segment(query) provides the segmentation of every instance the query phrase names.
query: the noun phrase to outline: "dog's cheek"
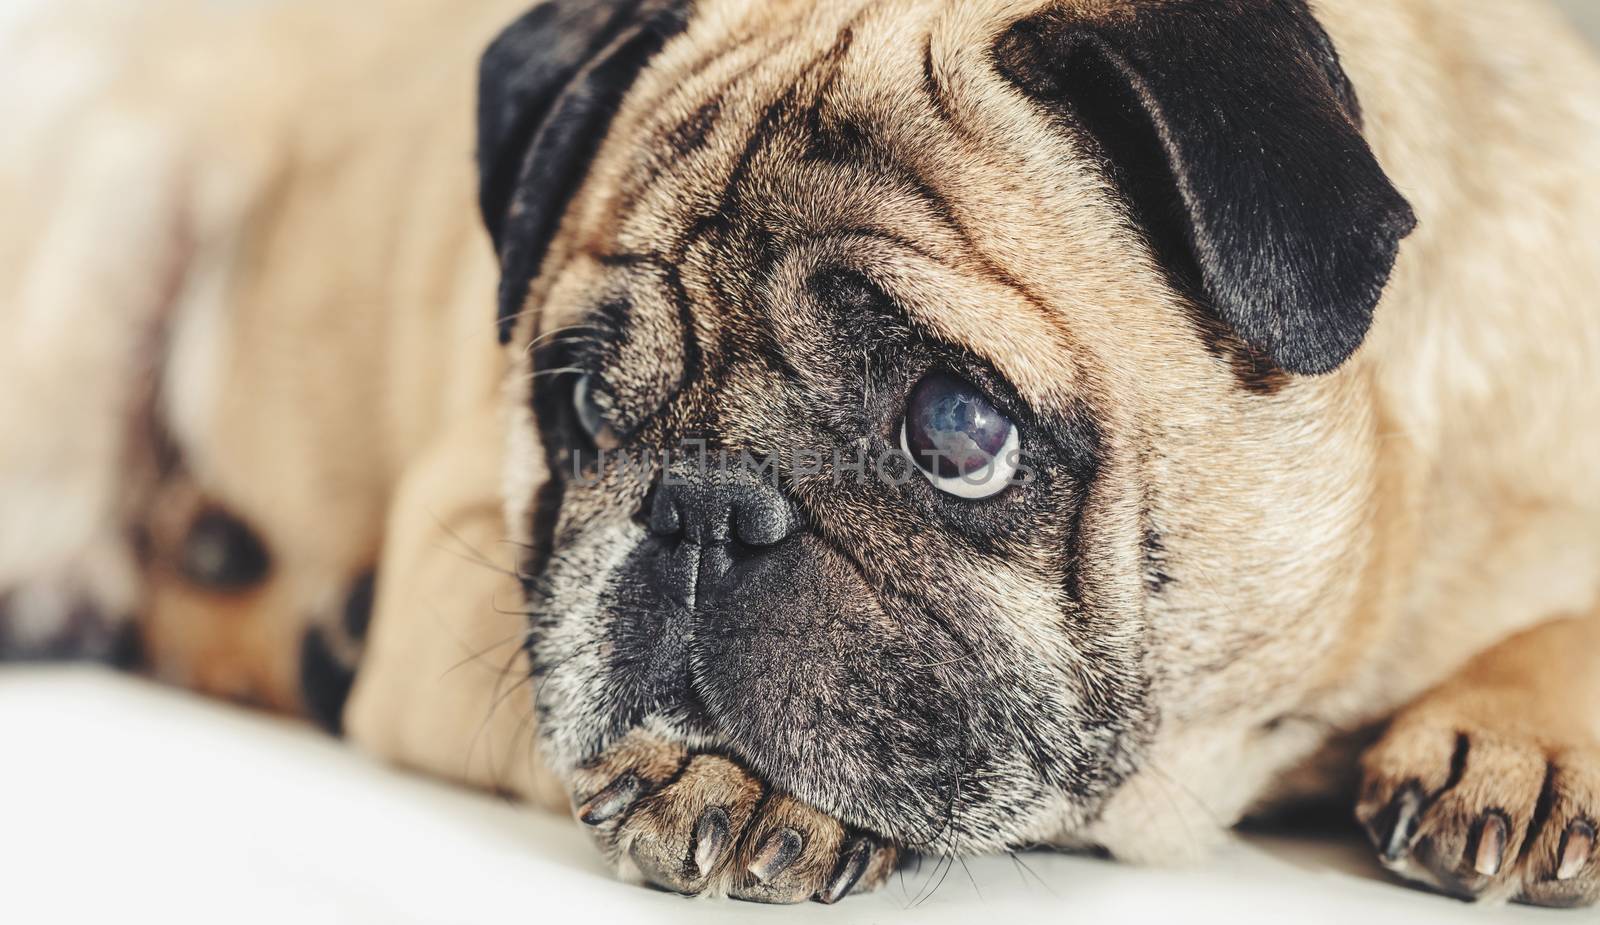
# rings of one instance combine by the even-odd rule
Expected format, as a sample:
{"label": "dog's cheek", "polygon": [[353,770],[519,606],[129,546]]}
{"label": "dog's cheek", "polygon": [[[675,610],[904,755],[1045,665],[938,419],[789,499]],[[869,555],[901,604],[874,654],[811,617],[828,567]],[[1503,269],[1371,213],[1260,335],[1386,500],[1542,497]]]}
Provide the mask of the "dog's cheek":
{"label": "dog's cheek", "polygon": [[574,534],[549,563],[543,574],[530,580],[528,650],[531,658],[534,707],[540,726],[541,747],[548,766],[560,774],[602,750],[613,726],[615,695],[607,666],[612,654],[609,633],[613,617],[605,603],[608,591],[625,578],[627,558],[645,537],[643,529],[626,521],[593,525]]}

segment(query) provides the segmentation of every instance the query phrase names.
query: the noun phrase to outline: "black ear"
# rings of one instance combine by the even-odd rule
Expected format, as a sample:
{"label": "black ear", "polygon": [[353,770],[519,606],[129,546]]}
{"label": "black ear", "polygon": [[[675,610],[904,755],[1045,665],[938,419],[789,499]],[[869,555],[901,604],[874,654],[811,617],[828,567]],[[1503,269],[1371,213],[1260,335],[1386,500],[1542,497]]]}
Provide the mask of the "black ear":
{"label": "black ear", "polygon": [[1098,153],[1169,272],[1243,339],[1286,372],[1311,375],[1332,372],[1362,345],[1402,241],[1417,224],[1410,206],[1389,181],[1361,134],[1359,105],[1331,41],[1302,0],[1151,0],[1098,20],[1056,9],[1021,22],[1000,37],[993,53],[1004,77],[1080,131]]}
{"label": "black ear", "polygon": [[478,159],[480,175],[480,208],[502,263],[499,320],[501,341],[508,342],[516,317],[563,216],[628,89],[652,57],[686,25],[689,0],[547,0],[513,23],[490,45],[480,65],[478,119]]}

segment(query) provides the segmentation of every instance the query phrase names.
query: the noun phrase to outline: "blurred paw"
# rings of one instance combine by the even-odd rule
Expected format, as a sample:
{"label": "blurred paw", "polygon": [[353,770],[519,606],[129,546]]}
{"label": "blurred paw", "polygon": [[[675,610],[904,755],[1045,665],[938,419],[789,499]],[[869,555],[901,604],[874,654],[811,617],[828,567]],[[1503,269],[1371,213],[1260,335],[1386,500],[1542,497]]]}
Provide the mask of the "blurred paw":
{"label": "blurred paw", "polygon": [[137,628],[127,611],[114,612],[102,601],[75,581],[34,582],[12,591],[0,593],[0,661],[93,661],[130,668],[140,660]]}

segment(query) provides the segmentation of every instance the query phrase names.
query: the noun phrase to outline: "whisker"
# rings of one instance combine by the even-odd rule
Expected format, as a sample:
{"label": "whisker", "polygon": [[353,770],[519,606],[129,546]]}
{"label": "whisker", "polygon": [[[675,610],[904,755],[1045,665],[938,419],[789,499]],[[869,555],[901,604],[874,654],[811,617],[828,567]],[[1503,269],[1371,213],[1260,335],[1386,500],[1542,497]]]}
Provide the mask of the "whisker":
{"label": "whisker", "polygon": [[567,375],[586,375],[589,370],[573,367],[563,367],[537,371],[526,377],[525,381],[532,381],[544,378],[554,378]]}
{"label": "whisker", "polygon": [[927,886],[911,906],[915,909],[934,896],[942,885],[950,870],[954,866],[952,858],[946,854],[939,857],[929,878]]}
{"label": "whisker", "polygon": [[[441,673],[438,680],[443,680],[456,671],[468,665],[481,660],[490,653],[507,645],[519,642],[525,639],[526,631],[519,630],[516,634],[494,643],[483,649],[473,652]],[[495,612],[504,615],[511,614],[497,610]]]}
{"label": "whisker", "polygon": [[451,552],[464,561],[484,567],[495,572],[520,581],[528,580],[516,567],[508,568],[497,563],[484,552],[472,544],[434,512],[429,513],[437,528],[458,545],[459,549],[453,550],[440,546],[434,547],[446,552]]}
{"label": "whisker", "polygon": [[[502,783],[499,779],[499,764],[495,759],[492,739],[485,736],[495,716],[503,705],[532,679],[525,674],[503,691],[501,689],[506,679],[514,674],[513,668],[522,652],[520,648],[512,653],[500,670],[495,686],[491,693],[491,703],[487,713],[474,734],[465,759],[467,768],[470,768],[472,758],[476,753],[479,743],[484,741],[488,761],[496,788],[500,788]],[[525,717],[531,715],[531,709]]]}
{"label": "whisker", "polygon": [[960,857],[959,860],[972,886],[980,901],[984,899],[981,889],[972,873],[965,857]]}
{"label": "whisker", "polygon": [[1056,892],[1045,879],[1034,870],[1021,858],[1020,853],[1014,850],[1009,850],[1007,853],[1015,864],[1023,871],[1032,876],[1046,891],[1050,892],[1052,896],[1057,896]]}
{"label": "whisker", "polygon": [[1188,799],[1207,819],[1217,827],[1223,829],[1230,828],[1196,793],[1181,781],[1166,772],[1156,762],[1147,762],[1148,769],[1166,784]]}
{"label": "whisker", "polygon": [[530,354],[539,347],[553,340],[561,338],[570,333],[581,331],[599,333],[603,328],[592,324],[576,324],[554,329],[541,334],[532,339],[526,347],[525,352]]}

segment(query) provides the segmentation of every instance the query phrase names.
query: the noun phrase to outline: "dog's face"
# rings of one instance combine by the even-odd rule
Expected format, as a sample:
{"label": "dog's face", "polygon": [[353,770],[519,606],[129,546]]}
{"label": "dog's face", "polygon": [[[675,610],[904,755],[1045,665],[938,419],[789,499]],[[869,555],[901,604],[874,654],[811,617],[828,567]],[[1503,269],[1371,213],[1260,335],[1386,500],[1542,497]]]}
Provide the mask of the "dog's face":
{"label": "dog's face", "polygon": [[[1304,744],[1284,716],[1338,672],[1369,549],[1376,435],[1356,368],[1326,377],[1359,347],[1411,216],[1359,135],[1359,111],[1327,38],[1299,1],[1000,2],[572,3],[536,9],[493,48],[485,64],[484,205],[505,265],[504,331],[523,361],[513,389],[512,515],[527,541],[536,699],[547,755],[558,770],[582,763],[639,725],[735,754],[781,789],[902,845],[961,852],[1049,839],[1117,840],[1117,798],[1148,778],[1190,777],[1178,755],[1210,760],[1282,737]],[[1252,783],[1186,781],[1223,802]]]}

